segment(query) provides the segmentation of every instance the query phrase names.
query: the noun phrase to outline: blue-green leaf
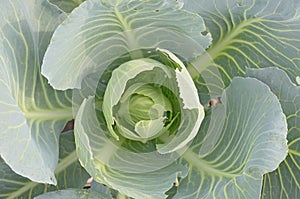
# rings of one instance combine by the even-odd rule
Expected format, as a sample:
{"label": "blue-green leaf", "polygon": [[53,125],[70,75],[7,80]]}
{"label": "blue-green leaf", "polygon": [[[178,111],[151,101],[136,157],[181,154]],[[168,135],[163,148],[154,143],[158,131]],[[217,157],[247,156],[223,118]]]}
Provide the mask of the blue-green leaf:
{"label": "blue-green leaf", "polygon": [[[49,81],[54,88],[64,90],[68,88],[80,88],[82,80],[89,74],[95,72],[101,73],[110,63],[124,54],[134,50],[147,49],[154,49],[158,47],[170,50],[187,59],[191,59],[200,54],[209,46],[211,39],[209,34],[204,35],[200,32],[206,31],[202,18],[196,14],[187,12],[181,8],[182,4],[173,0],[119,1],[110,1],[88,0],[80,5],[78,9],[75,9],[63,23],[58,28],[54,34],[51,44],[47,50],[42,68],[42,73]],[[130,55],[134,58],[140,58],[142,53],[138,51]]]}
{"label": "blue-green leaf", "polygon": [[48,85],[46,80],[40,75],[40,67],[44,53],[54,30],[58,25],[65,18],[65,14],[50,4],[45,0],[11,0],[0,3],[0,12],[0,88],[1,92],[0,99],[0,152],[1,156],[10,167],[17,173],[38,182],[56,184],[56,180],[54,174],[58,159],[58,145],[59,135],[67,121],[72,119],[71,102],[71,92],[56,92]]}
{"label": "blue-green leaf", "polygon": [[81,3],[85,1],[86,0],[47,0],[51,3],[58,6],[58,7],[64,11],[64,12],[69,13],[75,8],[78,7]]}
{"label": "blue-green leaf", "polygon": [[287,158],[281,163],[278,169],[271,173],[266,174],[264,177],[264,181],[262,193],[262,198],[289,198],[291,199],[300,197],[300,178],[299,180],[300,172],[300,87],[295,85],[289,78],[287,74],[283,71],[279,69],[275,68],[266,68],[264,69],[248,69],[246,75],[256,78],[268,85],[273,93],[277,96],[281,104],[283,110],[287,118],[288,126],[288,145],[289,149]]}
{"label": "blue-green leaf", "polygon": [[[189,69],[195,78],[200,77],[197,81],[201,85],[205,85],[198,89],[201,93],[201,98],[206,102],[210,96],[205,98],[209,94],[212,96],[221,95],[223,89],[230,84],[230,82],[234,76],[244,76],[246,68],[261,68],[275,66],[285,71],[289,77],[293,79],[300,75],[300,14],[300,1],[296,0],[290,0],[286,1],[280,0],[246,0],[179,0],[184,3],[184,8],[197,13],[203,17],[208,30],[212,35],[213,39],[213,43],[207,51],[207,53],[200,56],[192,63],[194,65]],[[201,77],[198,75],[201,71]]]}
{"label": "blue-green leaf", "polygon": [[67,190],[63,190],[46,193],[37,197],[33,198],[36,199],[108,199],[112,198],[108,195],[105,195],[105,194],[90,190],[74,189],[69,189]]}
{"label": "blue-green leaf", "polygon": [[246,199],[259,198],[264,174],[276,169],[281,161],[286,157],[287,151],[287,142],[286,140],[287,128],[286,120],[277,97],[271,92],[268,86],[255,79],[249,78],[240,78],[238,77],[233,79],[231,84],[223,93],[221,97],[221,103],[211,108],[211,114],[206,117],[194,142],[190,149],[185,152],[181,159],[182,163],[187,163],[189,168],[188,176],[179,182],[178,193],[173,197],[177,199],[191,198],[242,198]]}
{"label": "blue-green leaf", "polygon": [[14,173],[2,159],[0,159],[0,198],[12,199],[19,198],[32,198],[40,194],[45,193],[49,191],[54,191],[59,189],[76,188],[83,188],[89,176],[85,170],[81,166],[77,158],[75,148],[74,136],[72,130],[71,132],[67,132],[60,136],[59,162],[55,171],[55,175],[58,180],[57,186],[50,185],[33,182],[28,179]]}

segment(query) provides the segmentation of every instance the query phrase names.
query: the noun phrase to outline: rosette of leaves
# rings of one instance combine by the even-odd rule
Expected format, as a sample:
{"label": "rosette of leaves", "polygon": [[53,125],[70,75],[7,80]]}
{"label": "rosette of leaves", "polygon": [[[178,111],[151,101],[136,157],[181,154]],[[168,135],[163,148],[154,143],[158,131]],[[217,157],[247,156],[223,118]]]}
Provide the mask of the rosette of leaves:
{"label": "rosette of leaves", "polygon": [[[84,100],[79,109],[76,117],[75,130],[77,150],[81,162],[96,181],[106,184],[127,195],[135,197],[161,197],[170,188],[177,178],[186,176],[187,170],[183,165],[173,164],[187,148],[189,144],[196,135],[204,116],[204,110],[199,101],[196,88],[183,63],[171,53],[165,50],[159,49],[154,54],[158,53],[158,57],[135,59],[125,62],[112,71],[110,75],[104,74],[100,80],[101,84],[95,95]],[[131,175],[135,176],[132,181],[128,180]],[[104,80],[106,76],[110,76],[109,81]],[[161,184],[156,183],[160,178]]]}
{"label": "rosette of leaves", "polygon": [[[107,185],[127,195],[135,197],[150,197],[161,198],[170,189],[178,177],[184,177],[188,169],[183,165],[174,163],[187,148],[197,133],[204,116],[204,109],[200,103],[196,87],[183,62],[172,52],[176,52],[185,59],[189,59],[203,52],[210,43],[210,35],[201,34],[205,29],[202,18],[194,14],[181,9],[182,4],[172,1],[139,1],[114,3],[110,2],[87,1],[71,13],[70,18],[58,28],[54,35],[44,60],[43,72],[53,86],[58,86],[63,89],[69,86],[76,87],[82,86],[78,95],[74,94],[74,102],[81,104],[76,114],[75,123],[75,133],[78,157],[82,164],[96,181]],[[50,61],[64,48],[72,49],[66,56],[79,55],[77,60],[61,57],[62,65],[79,68],[72,73],[73,78],[68,78],[58,84],[60,76],[54,81],[54,66],[61,63]],[[83,37],[85,47],[89,42],[91,46],[81,53],[78,44],[72,41]],[[182,20],[181,25],[169,22],[169,17],[176,17]],[[96,35],[85,32],[86,28],[91,28],[100,33]],[[89,11],[87,18],[83,21],[79,21],[75,18],[82,18],[82,13]],[[113,180],[116,172],[125,178],[120,177],[118,181]],[[69,40],[62,39],[64,34],[69,34]],[[130,183],[127,178],[134,175],[135,177]],[[77,27],[68,33],[70,26]],[[197,23],[197,35],[194,28]],[[94,83],[88,79],[97,79]],[[164,182],[157,185],[157,180]],[[83,74],[89,74],[86,79]],[[150,20],[143,20],[147,16]],[[182,45],[183,38],[186,44]],[[59,49],[56,53],[53,49]],[[80,100],[83,95],[84,101]]]}
{"label": "rosette of leaves", "polygon": [[[241,2],[216,0],[212,1],[199,0],[179,2],[175,0],[88,0],[81,4],[82,0],[59,1],[33,0],[12,0],[0,5],[3,9],[0,36],[1,45],[0,72],[0,87],[6,95],[0,95],[1,134],[6,136],[1,141],[0,151],[6,163],[17,172],[36,181],[56,184],[53,173],[57,160],[57,139],[64,124],[71,118],[75,118],[75,135],[77,155],[81,164],[96,182],[106,185],[104,195],[93,191],[66,190],[45,194],[44,198],[61,197],[101,197],[166,198],[254,198],[278,196],[283,193],[291,197],[300,192],[297,179],[299,152],[298,148],[299,87],[292,84],[299,71],[299,65],[297,61],[299,30],[298,3],[290,9],[278,0],[275,6],[262,0]],[[35,192],[32,184],[11,193],[11,180],[5,178],[6,174],[0,173],[1,185],[6,196],[20,196],[22,191],[31,196],[48,190]],[[2,143],[16,144],[20,140],[26,143],[32,143],[29,153],[18,148],[18,156],[11,155]],[[65,168],[72,179],[80,179],[68,169],[70,157],[66,156],[59,164],[55,174],[61,179]],[[245,70],[252,67],[259,68],[271,65],[283,69],[286,73],[280,70],[261,70]],[[7,113],[20,117],[21,126],[6,117]],[[41,160],[38,165],[28,157],[37,157]],[[207,106],[209,99],[214,97],[217,102]],[[42,165],[43,171],[29,175]],[[76,159],[75,152],[70,152],[73,163]],[[72,105],[69,91],[54,90],[73,90]],[[270,74],[281,82],[270,81]],[[11,164],[16,162],[27,159],[24,164]],[[281,188],[273,190],[274,185]]]}

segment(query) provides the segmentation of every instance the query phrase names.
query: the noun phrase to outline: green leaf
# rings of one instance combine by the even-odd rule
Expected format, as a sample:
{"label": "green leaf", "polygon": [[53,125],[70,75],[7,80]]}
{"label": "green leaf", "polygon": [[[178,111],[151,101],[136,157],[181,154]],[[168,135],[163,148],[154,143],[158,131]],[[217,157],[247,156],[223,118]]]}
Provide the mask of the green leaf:
{"label": "green leaf", "polygon": [[222,103],[216,106],[211,108],[211,113],[205,119],[196,138],[195,138],[192,146],[182,156],[181,161],[188,164],[189,170],[188,176],[179,182],[178,192],[173,198],[236,198],[259,198],[261,191],[261,187],[264,174],[277,168],[280,162],[286,157],[287,151],[287,142],[286,140],[287,128],[286,120],[281,108],[279,101],[266,85],[255,79],[249,78],[243,78],[235,77],[230,85],[223,93],[221,97]]}
{"label": "green leaf", "polygon": [[179,96],[182,100],[183,116],[181,123],[177,131],[179,132],[176,135],[169,143],[163,144],[158,145],[158,151],[161,153],[169,153],[175,151],[184,147],[195,137],[198,132],[199,128],[204,117],[204,110],[202,105],[200,104],[198,95],[197,90],[191,77],[183,63],[172,53],[170,51],[162,49],[157,50],[165,53],[169,57],[170,62],[175,63],[180,66],[176,68],[176,80],[178,84],[179,92]]}
{"label": "green leaf", "polygon": [[93,180],[92,184],[91,182],[91,186],[90,190],[102,193],[106,195],[112,196],[110,197],[108,198],[110,199],[133,199],[115,190],[111,189],[104,185],[96,182],[96,181]]}
{"label": "green leaf", "polygon": [[[97,72],[101,74],[108,65],[113,61],[124,54],[136,50],[161,48],[168,49],[187,59],[191,59],[200,54],[209,46],[211,39],[209,34],[205,35],[200,33],[206,30],[202,18],[194,13],[190,13],[181,9],[182,4],[174,0],[118,1],[110,1],[88,0],[80,5],[78,9],[75,9],[63,23],[58,28],[54,34],[51,44],[47,50],[42,68],[42,73],[49,81],[52,86],[57,89],[80,88],[82,80],[90,73]],[[139,50],[131,54],[132,58],[141,58],[142,54]]]}
{"label": "green leaf", "polygon": [[111,195],[113,198],[117,198],[113,196],[116,195],[113,193],[117,191],[110,189],[106,186],[102,184],[97,182],[94,180],[93,179],[91,185],[90,190],[102,193],[107,195]]}
{"label": "green leaf", "polygon": [[51,192],[44,194],[34,198],[35,199],[68,199],[66,198],[73,199],[107,199],[111,198],[110,196],[94,191],[90,190],[71,189],[67,190],[63,190]]}
{"label": "green leaf", "polygon": [[62,189],[73,188],[83,188],[89,176],[85,170],[81,166],[78,160],[76,155],[74,137],[73,132],[67,132],[60,135],[59,162],[55,171],[55,174],[58,180],[57,186],[50,185],[33,182],[28,179],[18,175],[11,170],[5,163],[1,158],[0,161],[0,198],[12,199],[19,198],[32,198],[40,194],[45,193],[49,191],[53,191]]}
{"label": "green leaf", "polygon": [[281,163],[278,169],[271,173],[266,174],[264,177],[264,181],[262,193],[262,198],[298,198],[300,194],[300,180],[298,176],[300,176],[300,106],[300,87],[292,83],[287,74],[283,71],[279,69],[275,68],[266,68],[264,69],[248,69],[246,75],[252,77],[256,78],[268,85],[273,93],[277,96],[281,104],[283,110],[287,118],[288,126],[288,145],[289,149],[287,158]]}
{"label": "green leaf", "polygon": [[[213,39],[213,43],[207,51],[207,53],[200,56],[192,62],[193,66],[190,69],[190,73],[195,75],[195,78],[200,77],[196,81],[201,85],[207,86],[210,96],[217,96],[221,94],[223,89],[228,85],[234,76],[244,76],[246,68],[261,68],[275,66],[285,71],[289,77],[293,79],[300,75],[300,63],[299,59],[300,37],[300,1],[296,0],[290,0],[286,1],[280,0],[274,0],[270,1],[262,0],[251,0],[247,1],[241,0],[179,0],[184,3],[184,8],[197,13],[203,17],[208,30],[212,35]],[[200,91],[202,100],[207,101],[207,89],[201,87]],[[201,77],[198,75],[201,71]]]}
{"label": "green leaf", "polygon": [[8,1],[2,2],[0,6],[1,11],[0,32],[0,87],[1,91],[0,100],[0,152],[1,156],[10,167],[17,173],[38,182],[56,184],[56,180],[53,173],[58,161],[58,141],[59,135],[67,121],[72,119],[71,92],[56,92],[48,85],[46,80],[40,75],[40,67],[44,53],[54,30],[66,15],[45,1],[29,0],[25,1],[21,0]]}
{"label": "green leaf", "polygon": [[55,5],[56,5],[65,12],[68,13],[69,13],[74,9],[79,6],[79,5],[85,1],[86,0],[49,0],[49,2]]}

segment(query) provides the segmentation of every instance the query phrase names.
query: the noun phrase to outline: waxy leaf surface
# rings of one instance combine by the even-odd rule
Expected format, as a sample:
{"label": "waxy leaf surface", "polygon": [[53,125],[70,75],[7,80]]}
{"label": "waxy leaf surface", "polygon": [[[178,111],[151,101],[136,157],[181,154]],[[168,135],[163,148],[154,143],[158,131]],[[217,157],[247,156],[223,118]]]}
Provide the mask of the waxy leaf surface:
{"label": "waxy leaf surface", "polygon": [[0,88],[1,92],[0,99],[0,152],[1,156],[10,167],[17,173],[34,181],[45,183],[56,184],[56,180],[54,174],[58,159],[58,144],[59,136],[64,126],[68,120],[72,119],[71,103],[70,99],[72,94],[69,91],[65,92],[56,92],[52,88],[40,74],[40,68],[43,56],[53,32],[58,25],[65,18],[65,14],[50,4],[45,0],[8,0],[0,3],[0,12]]}

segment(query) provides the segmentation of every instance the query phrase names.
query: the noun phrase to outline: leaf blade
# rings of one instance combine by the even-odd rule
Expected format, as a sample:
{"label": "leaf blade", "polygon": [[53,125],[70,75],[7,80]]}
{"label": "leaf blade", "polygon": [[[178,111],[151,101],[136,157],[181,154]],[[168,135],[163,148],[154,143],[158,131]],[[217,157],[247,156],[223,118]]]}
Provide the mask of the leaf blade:
{"label": "leaf blade", "polygon": [[14,171],[35,181],[56,184],[54,172],[58,159],[58,139],[60,133],[67,121],[73,117],[70,96],[71,92],[57,92],[52,89],[42,77],[40,73],[40,68],[41,60],[54,30],[61,21],[65,18],[65,14],[53,7],[46,1],[42,1],[28,0],[27,2],[16,0],[8,1],[0,5],[2,19],[0,23],[1,30],[0,35],[1,46],[0,51],[1,56],[0,61],[0,82],[1,90],[5,94],[0,96],[1,134],[0,154],[3,159],[12,167]]}
{"label": "leaf blade", "polygon": [[45,193],[49,191],[54,191],[58,189],[75,188],[79,189],[83,187],[89,177],[88,173],[82,168],[77,158],[75,150],[74,137],[72,130],[71,132],[65,132],[60,138],[60,159],[57,167],[55,171],[55,174],[58,180],[57,186],[50,185],[33,182],[28,179],[21,176],[13,172],[7,164],[0,158],[0,198],[5,198],[9,199],[18,198],[32,198],[40,194]]}
{"label": "leaf blade", "polygon": [[[57,30],[47,51],[42,68],[42,73],[56,89],[80,88],[82,79],[90,73],[96,72],[100,72],[114,60],[124,54],[134,50],[162,48],[168,49],[175,53],[186,55],[182,57],[189,58],[198,55],[210,44],[210,35],[203,35],[200,33],[206,29],[200,16],[183,11],[179,2],[167,0],[143,1],[144,2],[134,1],[130,2],[122,1],[114,5],[112,2],[104,2],[100,3],[96,0],[92,0],[82,3]],[[62,79],[56,75],[62,70],[56,66],[64,66],[64,71],[65,77]],[[131,54],[134,58],[140,58],[141,54],[139,52]],[[169,19],[174,17],[178,19],[176,22]],[[196,27],[196,30],[190,27]],[[180,27],[177,23],[180,22]]]}
{"label": "leaf blade", "polygon": [[[270,1],[259,0],[241,1],[230,0],[226,1],[218,0],[211,1],[203,0],[195,0],[189,1],[181,0],[184,4],[185,9],[198,13],[204,20],[208,30],[212,35],[213,39],[213,43],[207,51],[207,53],[201,55],[193,61],[192,66],[188,69],[199,84],[200,96],[204,102],[208,102],[207,90],[212,97],[221,95],[225,87],[229,85],[233,77],[245,75],[246,68],[262,68],[275,66],[285,71],[293,79],[300,73],[299,50],[300,46],[299,39],[299,13],[300,6],[298,1],[291,0],[286,3],[280,0]],[[200,86],[207,83],[207,88]]]}
{"label": "leaf blade", "polygon": [[35,197],[35,199],[52,199],[50,198],[61,199],[69,198],[78,199],[105,199],[112,198],[104,194],[94,191],[90,190],[74,189],[69,189],[67,190],[62,190],[50,192],[39,196]]}
{"label": "leaf blade", "polygon": [[254,77],[265,83],[270,87],[272,91],[278,98],[280,102],[284,112],[287,117],[288,127],[288,145],[289,149],[287,158],[282,162],[277,170],[274,171],[265,175],[264,176],[264,181],[262,193],[262,198],[272,198],[276,197],[289,198],[297,198],[300,192],[299,180],[295,177],[300,175],[299,165],[300,159],[299,150],[300,146],[299,139],[300,125],[297,121],[299,120],[300,100],[300,88],[294,84],[292,82],[288,76],[283,70],[276,68],[265,68],[263,69],[248,69],[246,75],[252,77]]}
{"label": "leaf blade", "polygon": [[[190,150],[183,154],[181,161],[189,164],[190,171],[188,176],[179,182],[178,192],[173,198],[210,198],[214,197],[219,198],[251,198],[260,196],[261,187],[263,174],[276,169],[279,164],[285,157],[287,152],[286,133],[286,122],[279,103],[277,99],[267,86],[255,79],[249,78],[234,78],[231,85],[225,90],[221,98],[222,103],[213,108],[210,118],[206,117],[202,126]],[[217,137],[216,142],[213,138]]]}

